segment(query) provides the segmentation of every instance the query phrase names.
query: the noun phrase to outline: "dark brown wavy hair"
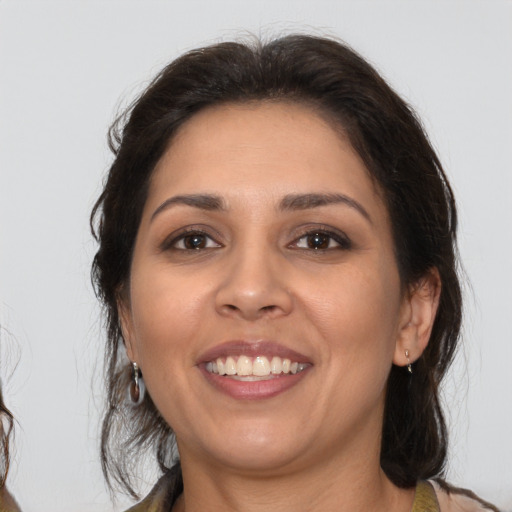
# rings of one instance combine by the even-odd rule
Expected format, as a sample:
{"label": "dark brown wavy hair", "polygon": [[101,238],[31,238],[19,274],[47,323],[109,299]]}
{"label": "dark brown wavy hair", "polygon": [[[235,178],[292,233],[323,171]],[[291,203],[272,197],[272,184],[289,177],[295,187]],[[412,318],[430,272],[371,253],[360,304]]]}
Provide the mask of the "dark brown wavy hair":
{"label": "dark brown wavy hair", "polygon": [[396,94],[371,65],[345,44],[334,40],[302,35],[292,35],[266,43],[221,43],[186,53],[163,69],[142,94],[112,126],[109,143],[115,157],[102,192],[92,211],[91,226],[99,245],[92,267],[92,280],[105,309],[107,335],[106,366],[107,404],[102,429],[101,452],[103,470],[109,485],[119,484],[135,497],[134,473],[138,460],[151,452],[164,472],[177,463],[174,437],[171,427],[163,420],[148,394],[140,406],[134,407],[126,400],[130,374],[129,362],[124,354],[117,302],[122,289],[129,279],[132,254],[151,175],[179,127],[202,109],[215,105],[252,102],[286,101],[307,106],[326,119],[350,140],[385,199],[392,225],[396,257],[403,286],[413,285],[433,268],[438,269],[442,284],[440,303],[429,344],[418,361],[414,363],[412,377],[403,368],[394,366],[390,370],[382,434],[381,466],[392,482],[401,487],[414,486],[419,479],[443,478],[447,452],[447,430],[439,398],[440,384],[453,358],[460,332],[462,300],[457,270],[456,231],[457,217],[453,193],[439,160],[413,110]]}
{"label": "dark brown wavy hair", "polygon": [[2,489],[5,485],[6,480],[10,464],[10,454],[9,445],[10,439],[13,429],[14,420],[12,414],[6,406],[4,401],[0,382],[0,489]]}

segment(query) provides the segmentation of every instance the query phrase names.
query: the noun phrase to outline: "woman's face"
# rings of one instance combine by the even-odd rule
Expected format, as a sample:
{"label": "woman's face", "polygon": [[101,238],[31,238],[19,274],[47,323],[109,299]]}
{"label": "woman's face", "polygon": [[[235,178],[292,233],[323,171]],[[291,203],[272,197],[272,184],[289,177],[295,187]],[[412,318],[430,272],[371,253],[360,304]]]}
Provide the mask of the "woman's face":
{"label": "woman's face", "polygon": [[409,314],[408,301],[403,299],[386,207],[363,164],[349,143],[318,115],[305,107],[281,102],[217,107],[200,112],[183,126],[154,170],[135,246],[127,297],[121,308],[129,358],[140,365],[147,388],[158,410],[176,433],[181,456],[251,471],[303,467],[335,457],[370,453],[378,458],[386,382],[393,359],[403,352],[403,329]]}

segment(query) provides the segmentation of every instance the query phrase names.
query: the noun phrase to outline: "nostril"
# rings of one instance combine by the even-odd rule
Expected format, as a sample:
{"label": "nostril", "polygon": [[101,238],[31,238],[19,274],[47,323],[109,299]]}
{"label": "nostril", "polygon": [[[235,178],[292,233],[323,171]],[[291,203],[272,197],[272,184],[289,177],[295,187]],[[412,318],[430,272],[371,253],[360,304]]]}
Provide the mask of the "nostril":
{"label": "nostril", "polygon": [[[274,305],[267,305],[269,306],[264,306],[260,308],[260,311],[269,311],[274,309],[277,307]],[[240,309],[236,306],[231,304],[227,304],[224,306],[232,311],[237,311]]]}
{"label": "nostril", "polygon": [[263,314],[272,313],[278,309],[278,306],[274,305],[270,305],[259,307],[260,308],[243,307],[235,306],[237,305],[226,303],[223,307],[225,313],[231,313],[242,314],[243,316],[254,317],[258,317]]}

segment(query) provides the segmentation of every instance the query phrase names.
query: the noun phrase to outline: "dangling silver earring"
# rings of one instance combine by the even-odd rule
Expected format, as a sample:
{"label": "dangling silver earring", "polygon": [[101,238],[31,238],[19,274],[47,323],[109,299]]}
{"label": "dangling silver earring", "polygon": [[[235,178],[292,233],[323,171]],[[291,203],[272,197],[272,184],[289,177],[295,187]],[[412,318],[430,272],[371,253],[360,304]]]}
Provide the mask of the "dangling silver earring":
{"label": "dangling silver earring", "polygon": [[407,369],[410,374],[414,373],[413,372],[411,363],[409,357],[409,350],[407,349],[405,349],[405,356],[407,360]]}
{"label": "dangling silver earring", "polygon": [[128,392],[130,400],[134,406],[141,404],[144,398],[145,392],[145,387],[141,372],[136,362],[132,362],[132,377],[130,381]]}

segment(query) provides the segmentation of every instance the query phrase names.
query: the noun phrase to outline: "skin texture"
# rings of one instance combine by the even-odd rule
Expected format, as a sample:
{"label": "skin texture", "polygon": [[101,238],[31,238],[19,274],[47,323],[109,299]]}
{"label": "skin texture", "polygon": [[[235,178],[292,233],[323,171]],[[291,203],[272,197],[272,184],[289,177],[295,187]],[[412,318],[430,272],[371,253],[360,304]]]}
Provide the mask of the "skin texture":
{"label": "skin texture", "polygon": [[[380,469],[379,454],[386,381],[392,364],[407,365],[406,348],[412,362],[420,356],[428,340],[439,297],[439,280],[435,271],[414,287],[402,287],[395,259],[387,208],[359,157],[345,139],[317,114],[305,107],[281,102],[217,107],[198,113],[182,127],[154,171],[135,246],[130,279],[119,305],[129,358],[141,367],[146,386],[160,413],[176,432],[186,488],[176,510],[295,510],[410,510],[413,491],[394,488]],[[204,352],[231,340],[272,341],[302,354],[312,366],[295,385],[275,396],[259,400],[235,399],[212,386],[198,365]],[[341,194],[360,206],[345,202],[297,209],[282,208],[283,198],[307,194]],[[179,203],[160,206],[174,196],[206,193],[221,198],[224,209],[205,209]],[[192,237],[180,238],[185,228],[201,233],[201,249],[189,249]],[[334,233],[335,238],[322,234],[325,249],[312,249],[313,234]]]}

